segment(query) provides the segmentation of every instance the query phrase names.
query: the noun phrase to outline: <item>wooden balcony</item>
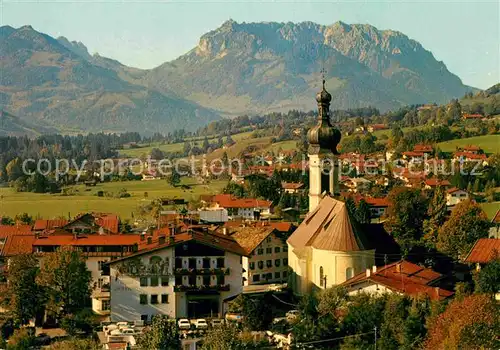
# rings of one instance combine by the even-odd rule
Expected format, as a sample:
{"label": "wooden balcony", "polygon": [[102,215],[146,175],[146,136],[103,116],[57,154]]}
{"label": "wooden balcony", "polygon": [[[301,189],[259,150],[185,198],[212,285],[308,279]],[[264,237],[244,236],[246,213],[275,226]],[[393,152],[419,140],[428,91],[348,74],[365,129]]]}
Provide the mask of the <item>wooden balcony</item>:
{"label": "wooden balcony", "polygon": [[230,286],[231,285],[228,284],[224,285],[178,285],[174,286],[174,292],[194,292],[213,291],[228,291],[230,290]]}

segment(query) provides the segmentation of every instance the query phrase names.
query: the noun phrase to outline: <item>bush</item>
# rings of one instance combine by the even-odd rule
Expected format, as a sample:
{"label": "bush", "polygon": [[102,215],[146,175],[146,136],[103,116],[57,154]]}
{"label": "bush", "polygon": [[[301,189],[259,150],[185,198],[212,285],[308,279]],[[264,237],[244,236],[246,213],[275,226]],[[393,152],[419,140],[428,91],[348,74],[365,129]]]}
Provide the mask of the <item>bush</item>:
{"label": "bush", "polygon": [[34,343],[34,337],[32,333],[26,328],[22,328],[15,330],[9,340],[9,344],[8,342],[7,350],[22,350],[29,349]]}

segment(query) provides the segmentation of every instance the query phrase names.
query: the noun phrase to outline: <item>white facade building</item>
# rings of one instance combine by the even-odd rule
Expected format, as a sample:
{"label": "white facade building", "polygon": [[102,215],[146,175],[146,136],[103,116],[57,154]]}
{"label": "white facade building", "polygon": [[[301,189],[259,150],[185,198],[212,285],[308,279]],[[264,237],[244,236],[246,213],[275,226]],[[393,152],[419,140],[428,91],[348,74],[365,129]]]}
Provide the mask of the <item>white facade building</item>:
{"label": "white facade building", "polygon": [[246,253],[232,237],[204,232],[202,233],[192,231],[188,233],[181,233],[153,243],[138,253],[110,262],[111,298],[111,321],[134,321],[138,320],[149,321],[155,314],[165,314],[172,318],[221,317],[226,312],[225,301],[242,292],[242,257]]}

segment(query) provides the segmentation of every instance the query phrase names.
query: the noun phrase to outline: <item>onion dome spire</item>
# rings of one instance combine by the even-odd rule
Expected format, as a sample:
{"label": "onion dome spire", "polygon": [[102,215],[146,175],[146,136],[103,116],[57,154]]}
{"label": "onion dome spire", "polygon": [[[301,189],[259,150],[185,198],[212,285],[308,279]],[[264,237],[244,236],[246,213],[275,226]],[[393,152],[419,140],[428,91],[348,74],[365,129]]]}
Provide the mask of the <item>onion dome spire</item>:
{"label": "onion dome spire", "polygon": [[310,129],[307,136],[309,144],[309,148],[308,152],[311,154],[315,154],[332,152],[334,154],[340,154],[337,150],[337,146],[341,138],[341,132],[331,124],[330,119],[329,107],[332,99],[331,94],[326,91],[325,85],[326,81],[323,77],[322,86],[322,90],[316,94],[316,99],[318,106],[318,121],[317,125]]}

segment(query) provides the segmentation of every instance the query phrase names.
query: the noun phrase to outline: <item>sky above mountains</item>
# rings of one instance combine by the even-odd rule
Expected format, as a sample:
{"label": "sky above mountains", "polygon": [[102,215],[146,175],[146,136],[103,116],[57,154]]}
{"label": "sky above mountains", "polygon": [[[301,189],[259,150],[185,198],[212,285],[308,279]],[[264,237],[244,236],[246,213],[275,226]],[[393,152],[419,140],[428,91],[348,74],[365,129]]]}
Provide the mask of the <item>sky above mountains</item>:
{"label": "sky above mountains", "polygon": [[61,0],[36,2],[19,0],[4,0],[0,5],[0,24],[16,27],[28,24],[40,31],[55,37],[64,36],[71,40],[82,41],[89,49],[90,53],[95,53],[118,60],[127,65],[142,68],[152,68],[185,53],[197,45],[201,35],[218,27],[225,21],[231,18],[238,22],[259,22],[263,21],[292,22],[310,21],[327,25],[340,20],[347,23],[368,23],[380,29],[391,29],[399,31],[418,41],[438,59],[444,61],[450,71],[458,75],[464,83],[475,87],[486,88],[500,81],[500,9],[498,1],[451,1],[443,0],[437,3],[429,1],[402,2],[396,1],[348,1],[327,3],[319,1],[205,1],[116,1],[112,0],[87,2]]}

